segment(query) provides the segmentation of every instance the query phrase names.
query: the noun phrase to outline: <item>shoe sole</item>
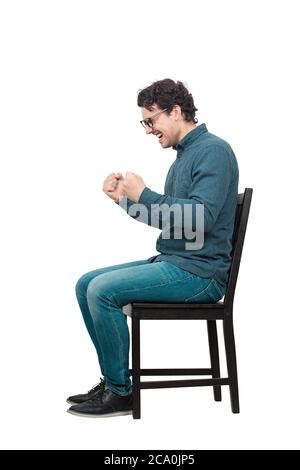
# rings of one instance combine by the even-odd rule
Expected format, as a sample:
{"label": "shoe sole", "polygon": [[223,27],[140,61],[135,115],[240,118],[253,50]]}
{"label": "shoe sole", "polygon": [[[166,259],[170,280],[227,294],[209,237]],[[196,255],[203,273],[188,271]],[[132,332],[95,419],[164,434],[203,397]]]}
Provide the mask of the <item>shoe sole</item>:
{"label": "shoe sole", "polygon": [[132,410],[128,410],[115,412],[103,414],[88,414],[82,413],[68,409],[67,412],[70,414],[75,415],[80,417],[91,418],[102,418],[127,415],[132,415]]}

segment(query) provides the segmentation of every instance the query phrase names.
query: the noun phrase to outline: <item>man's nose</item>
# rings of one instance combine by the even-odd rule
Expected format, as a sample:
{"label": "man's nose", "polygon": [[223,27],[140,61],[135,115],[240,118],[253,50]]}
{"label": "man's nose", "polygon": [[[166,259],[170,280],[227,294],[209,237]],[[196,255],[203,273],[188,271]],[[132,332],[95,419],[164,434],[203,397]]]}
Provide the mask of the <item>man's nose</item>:
{"label": "man's nose", "polygon": [[153,132],[153,128],[148,126],[146,128],[146,133],[147,135],[152,133]]}

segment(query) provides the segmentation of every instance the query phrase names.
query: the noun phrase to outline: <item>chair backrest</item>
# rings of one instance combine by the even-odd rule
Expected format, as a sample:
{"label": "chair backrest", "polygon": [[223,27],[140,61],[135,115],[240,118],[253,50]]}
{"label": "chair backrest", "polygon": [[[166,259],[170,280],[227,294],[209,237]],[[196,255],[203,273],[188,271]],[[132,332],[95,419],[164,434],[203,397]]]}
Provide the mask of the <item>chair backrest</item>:
{"label": "chair backrest", "polygon": [[234,228],[232,240],[232,249],[231,256],[232,258],[224,301],[225,306],[232,307],[233,303],[235,290],[236,286],[244,242],[252,197],[253,189],[251,188],[246,188],[244,193],[238,194],[238,201],[236,211]]}

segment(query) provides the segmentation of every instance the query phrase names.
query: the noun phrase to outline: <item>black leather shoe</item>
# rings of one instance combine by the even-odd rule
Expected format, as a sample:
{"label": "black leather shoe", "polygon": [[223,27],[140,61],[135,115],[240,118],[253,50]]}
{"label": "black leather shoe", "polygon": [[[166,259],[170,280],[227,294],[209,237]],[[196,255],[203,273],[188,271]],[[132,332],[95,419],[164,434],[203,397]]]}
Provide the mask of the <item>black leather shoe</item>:
{"label": "black leather shoe", "polygon": [[124,396],[117,395],[109,389],[105,389],[103,393],[97,394],[92,398],[80,404],[74,405],[69,408],[68,412],[79,416],[90,417],[102,417],[117,416],[124,415],[132,413],[132,394]]}
{"label": "black leather shoe", "polygon": [[68,403],[73,404],[79,404],[84,402],[90,399],[96,395],[100,393],[100,394],[104,392],[105,388],[105,383],[104,379],[100,379],[100,383],[96,385],[90,390],[85,394],[80,394],[72,396],[70,396],[67,400]]}

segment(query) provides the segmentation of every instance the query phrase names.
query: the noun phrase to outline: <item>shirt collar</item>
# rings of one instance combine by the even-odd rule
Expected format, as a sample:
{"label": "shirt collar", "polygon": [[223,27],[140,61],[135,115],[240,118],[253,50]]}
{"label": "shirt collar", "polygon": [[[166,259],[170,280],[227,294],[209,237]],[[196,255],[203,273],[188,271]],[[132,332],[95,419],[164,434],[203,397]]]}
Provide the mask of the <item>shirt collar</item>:
{"label": "shirt collar", "polygon": [[179,143],[172,147],[174,150],[181,151],[185,150],[188,146],[189,146],[201,135],[207,132],[207,128],[205,123],[203,123],[195,128],[189,132],[183,137]]}

